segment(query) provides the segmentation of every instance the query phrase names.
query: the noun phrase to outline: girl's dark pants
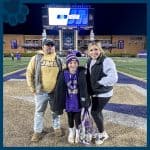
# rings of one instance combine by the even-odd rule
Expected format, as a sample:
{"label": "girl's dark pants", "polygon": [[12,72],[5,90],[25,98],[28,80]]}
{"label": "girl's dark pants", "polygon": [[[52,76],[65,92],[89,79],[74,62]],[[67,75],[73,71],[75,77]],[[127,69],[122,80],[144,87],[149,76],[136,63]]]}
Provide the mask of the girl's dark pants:
{"label": "girl's dark pants", "polygon": [[67,112],[68,120],[69,128],[73,128],[74,127],[74,123],[75,121],[75,125],[76,129],[78,129],[80,124],[81,124],[81,112]]}

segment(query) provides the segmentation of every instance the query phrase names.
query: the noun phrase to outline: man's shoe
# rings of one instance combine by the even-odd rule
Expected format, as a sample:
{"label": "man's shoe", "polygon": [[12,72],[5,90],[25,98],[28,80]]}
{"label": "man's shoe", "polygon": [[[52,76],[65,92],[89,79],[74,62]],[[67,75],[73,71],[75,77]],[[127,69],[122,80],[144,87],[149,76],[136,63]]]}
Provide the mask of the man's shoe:
{"label": "man's shoe", "polygon": [[55,136],[59,137],[63,136],[62,129],[60,128],[56,129],[54,129]]}
{"label": "man's shoe", "polygon": [[41,133],[35,133],[32,135],[31,142],[40,142],[38,141],[42,138]]}

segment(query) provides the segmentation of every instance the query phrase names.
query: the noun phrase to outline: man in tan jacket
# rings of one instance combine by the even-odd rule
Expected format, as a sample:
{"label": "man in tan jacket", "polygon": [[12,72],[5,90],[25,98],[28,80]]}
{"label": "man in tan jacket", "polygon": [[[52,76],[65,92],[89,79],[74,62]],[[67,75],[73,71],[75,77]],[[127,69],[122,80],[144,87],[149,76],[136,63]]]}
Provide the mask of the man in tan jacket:
{"label": "man in tan jacket", "polygon": [[[26,75],[27,83],[31,91],[34,95],[35,99],[35,106],[34,125],[34,133],[31,139],[32,142],[38,142],[41,138],[41,134],[43,129],[43,125],[44,113],[46,109],[48,103],[49,101],[50,106],[52,105],[54,96],[54,90],[57,78],[57,76],[59,72],[61,67],[61,63],[59,59],[56,56],[55,49],[55,45],[53,41],[46,39],[43,41],[43,45],[42,47],[43,51],[39,52],[40,53],[32,57],[28,65]],[[57,136],[61,136],[62,132],[60,126],[60,116],[59,116],[53,112],[52,113],[52,126]]]}

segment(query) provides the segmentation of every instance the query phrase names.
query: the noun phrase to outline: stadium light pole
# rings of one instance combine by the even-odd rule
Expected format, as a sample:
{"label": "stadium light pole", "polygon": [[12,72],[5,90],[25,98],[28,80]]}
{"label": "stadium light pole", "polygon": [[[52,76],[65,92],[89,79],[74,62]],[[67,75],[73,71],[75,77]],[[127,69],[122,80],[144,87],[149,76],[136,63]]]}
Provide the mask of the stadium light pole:
{"label": "stadium light pole", "polygon": [[59,48],[60,54],[62,51],[62,31],[63,30],[59,29]]}
{"label": "stadium light pole", "polygon": [[95,40],[94,35],[95,37],[93,30],[94,29],[91,29],[90,34],[90,41],[94,41]]}
{"label": "stadium light pole", "polygon": [[75,29],[75,49],[78,50],[78,29]]}
{"label": "stadium light pole", "polygon": [[47,36],[46,31],[46,29],[43,29],[42,36],[42,41],[44,41],[45,40]]}

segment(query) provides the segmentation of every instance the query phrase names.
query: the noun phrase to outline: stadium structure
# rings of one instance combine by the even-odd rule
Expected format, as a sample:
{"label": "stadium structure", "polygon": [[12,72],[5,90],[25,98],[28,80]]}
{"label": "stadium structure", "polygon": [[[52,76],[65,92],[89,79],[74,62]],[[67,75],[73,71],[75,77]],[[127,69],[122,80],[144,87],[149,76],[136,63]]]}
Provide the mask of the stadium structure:
{"label": "stadium structure", "polygon": [[[23,35],[5,34],[4,37],[3,48],[4,46],[4,54],[12,52],[28,53],[32,53],[37,51],[41,49],[42,45],[42,39],[48,38],[54,40],[56,44],[56,48],[58,53],[66,52],[69,50],[77,50],[84,54],[86,53],[89,42],[94,40],[97,42],[101,42],[102,46],[107,53],[114,54],[119,55],[117,56],[124,55],[136,55],[140,53],[145,54],[146,41],[146,37],[143,35],[100,35],[94,34],[94,9],[88,6],[84,5],[76,6],[78,5],[72,6],[67,5],[65,6],[55,6],[47,5],[42,8],[42,16],[43,32],[39,35]],[[88,32],[88,36],[80,33],[84,31]],[[51,31],[54,30],[55,34],[47,33],[47,31]]]}

